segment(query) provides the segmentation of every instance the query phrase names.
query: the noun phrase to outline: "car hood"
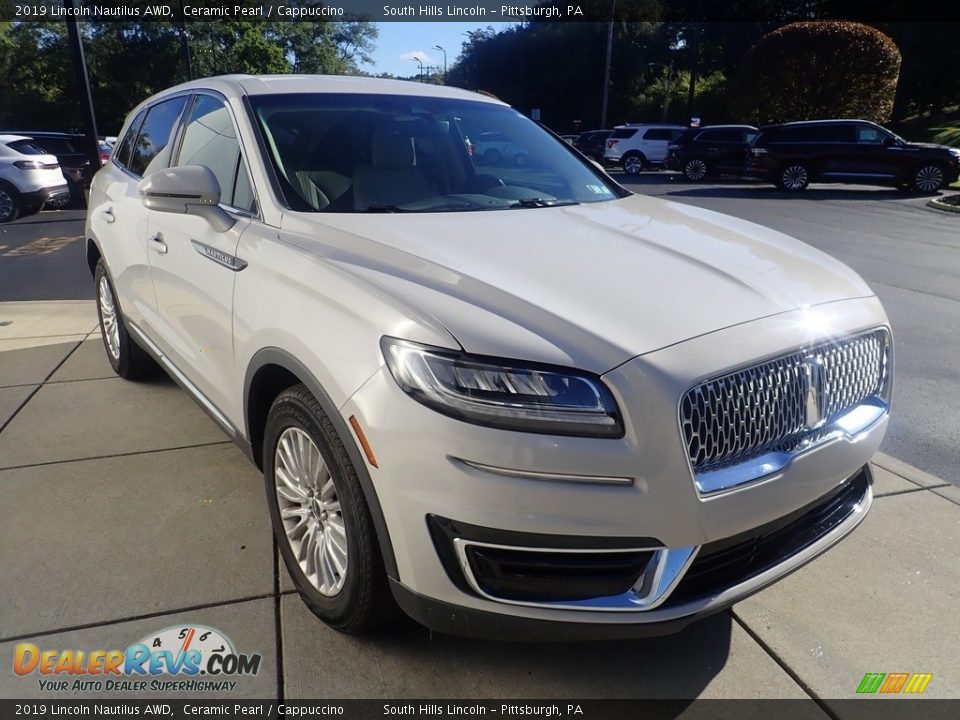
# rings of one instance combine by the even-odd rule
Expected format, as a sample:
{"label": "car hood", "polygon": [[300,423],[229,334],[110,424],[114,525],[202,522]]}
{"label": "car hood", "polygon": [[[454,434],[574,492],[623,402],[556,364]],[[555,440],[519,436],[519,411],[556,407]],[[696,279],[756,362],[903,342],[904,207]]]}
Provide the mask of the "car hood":
{"label": "car hood", "polygon": [[641,196],[564,207],[459,213],[377,214],[286,214],[282,238],[335,263],[439,320],[468,352],[568,365],[603,373],[630,358],[716,330],[798,308],[873,294],[856,273],[830,256],[773,230],[703,209]]}

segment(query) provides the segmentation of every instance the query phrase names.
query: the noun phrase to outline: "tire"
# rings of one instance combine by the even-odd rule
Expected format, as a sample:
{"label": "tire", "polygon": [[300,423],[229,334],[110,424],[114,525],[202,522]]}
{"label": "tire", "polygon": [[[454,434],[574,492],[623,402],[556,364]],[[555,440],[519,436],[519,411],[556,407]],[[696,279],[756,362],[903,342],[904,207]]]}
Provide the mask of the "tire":
{"label": "tire", "polygon": [[685,178],[691,182],[699,182],[705,179],[709,173],[709,169],[705,160],[698,158],[692,158],[684,164],[682,172]]}
{"label": "tire", "polygon": [[928,163],[917,168],[911,181],[911,187],[915,190],[922,193],[931,194],[937,193],[944,185],[944,172],[942,166],[935,163]]}
{"label": "tire", "polygon": [[[316,400],[303,384],[284,390],[274,401],[269,412],[264,433],[263,466],[268,505],[278,547],[295,587],[310,610],[333,629],[350,634],[366,632],[394,618],[397,612],[389,587],[374,524],[354,467],[338,433]],[[314,545],[304,537],[323,538]],[[297,461],[297,457],[310,459],[306,465]]]}
{"label": "tire", "polygon": [[103,260],[99,258],[95,270],[95,288],[97,299],[97,307],[101,333],[105,351],[112,368],[117,375],[128,380],[140,379],[154,374],[157,368],[155,361],[140,347],[133,340],[126,329],[121,309],[105,267]]}
{"label": "tire", "polygon": [[513,160],[515,166],[520,167],[525,167],[529,161],[528,154],[520,152],[515,154]]}
{"label": "tire", "polygon": [[499,151],[493,148],[486,150],[483,154],[483,158],[486,163],[491,165],[495,165],[500,162],[501,156]]}
{"label": "tire", "polygon": [[646,167],[646,159],[641,153],[635,152],[628,153],[622,158],[621,163],[624,172],[630,175],[638,175]]}
{"label": "tire", "polygon": [[12,186],[5,183],[0,183],[0,223],[12,222],[20,216],[21,212],[21,202],[19,192]]}
{"label": "tire", "polygon": [[781,189],[790,192],[798,192],[807,188],[809,184],[809,171],[806,165],[798,162],[796,163],[789,163],[784,166],[781,171],[776,185]]}

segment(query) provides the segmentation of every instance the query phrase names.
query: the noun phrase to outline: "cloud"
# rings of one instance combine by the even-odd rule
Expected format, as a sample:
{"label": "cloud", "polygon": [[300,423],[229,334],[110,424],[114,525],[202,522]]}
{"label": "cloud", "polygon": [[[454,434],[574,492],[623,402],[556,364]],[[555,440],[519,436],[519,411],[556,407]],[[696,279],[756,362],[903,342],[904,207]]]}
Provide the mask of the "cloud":
{"label": "cloud", "polygon": [[416,50],[403,53],[399,57],[399,59],[404,61],[419,60],[422,64],[427,65],[436,64],[434,60],[424,51],[420,50]]}

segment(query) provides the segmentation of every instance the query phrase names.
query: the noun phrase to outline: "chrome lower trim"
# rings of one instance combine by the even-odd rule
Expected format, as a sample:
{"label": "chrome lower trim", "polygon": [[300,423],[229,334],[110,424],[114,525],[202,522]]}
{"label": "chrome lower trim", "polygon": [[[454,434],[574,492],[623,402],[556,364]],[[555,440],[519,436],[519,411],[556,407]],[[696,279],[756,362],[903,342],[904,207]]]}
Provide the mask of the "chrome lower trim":
{"label": "chrome lower trim", "polygon": [[648,552],[654,548],[582,549],[521,547],[487,543],[455,538],[453,542],[460,566],[469,585],[478,595],[495,602],[519,606],[564,610],[598,611],[605,612],[625,612],[651,610],[666,600],[670,593],[686,572],[699,550],[699,546],[676,548],[656,548],[648,566],[632,589],[622,594],[575,601],[521,601],[501,598],[488,593],[481,588],[474,574],[467,555],[467,548],[472,546],[531,552],[595,553],[630,552]]}
{"label": "chrome lower trim", "polygon": [[765,453],[747,461],[716,470],[695,473],[695,483],[701,498],[716,496],[773,478],[787,470],[792,462],[806,453],[838,440],[854,442],[862,435],[868,432],[889,413],[889,406],[884,400],[874,397],[857,406],[822,428],[818,434],[792,450]]}
{"label": "chrome lower trim", "polygon": [[134,333],[145,348],[164,368],[182,388],[188,392],[221,427],[233,438],[238,436],[237,430],[230,422],[216,407],[169,359],[155,343],[148,338],[142,330],[127,320],[126,327]]}
{"label": "chrome lower trim", "polygon": [[452,456],[448,456],[450,460],[456,464],[484,472],[507,477],[530,480],[565,483],[596,484],[624,486],[630,486],[634,484],[634,477],[600,476],[552,473],[504,468],[484,464]]}

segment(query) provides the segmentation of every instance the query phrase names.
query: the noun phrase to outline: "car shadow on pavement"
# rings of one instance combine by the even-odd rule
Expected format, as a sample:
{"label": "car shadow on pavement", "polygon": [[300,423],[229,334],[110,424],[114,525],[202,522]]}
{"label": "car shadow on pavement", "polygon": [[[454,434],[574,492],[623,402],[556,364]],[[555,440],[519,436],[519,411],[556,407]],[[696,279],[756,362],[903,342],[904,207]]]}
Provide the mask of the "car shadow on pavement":
{"label": "car shadow on pavement", "polygon": [[[668,699],[686,701],[723,692],[723,683],[713,692],[704,692],[728,663],[733,627],[728,611],[706,618],[673,635],[635,640],[569,643],[515,643],[466,639],[434,633],[406,618],[380,630],[375,637],[347,637],[321,626],[295,595],[286,601],[284,617],[285,676],[288,697],[539,698]],[[742,656],[739,671],[747,671]]]}

